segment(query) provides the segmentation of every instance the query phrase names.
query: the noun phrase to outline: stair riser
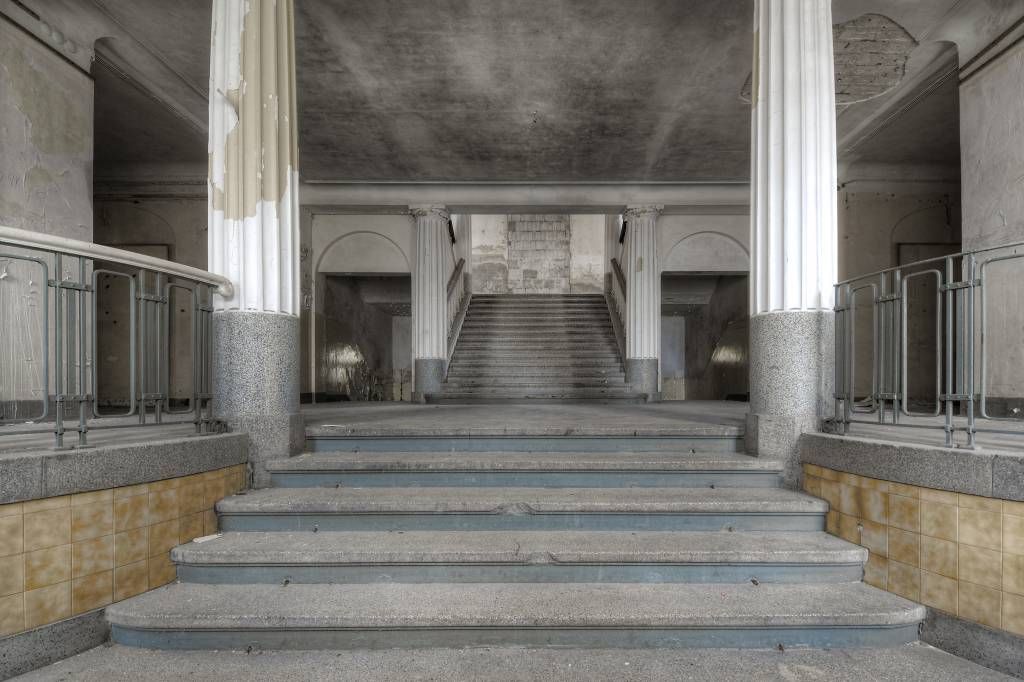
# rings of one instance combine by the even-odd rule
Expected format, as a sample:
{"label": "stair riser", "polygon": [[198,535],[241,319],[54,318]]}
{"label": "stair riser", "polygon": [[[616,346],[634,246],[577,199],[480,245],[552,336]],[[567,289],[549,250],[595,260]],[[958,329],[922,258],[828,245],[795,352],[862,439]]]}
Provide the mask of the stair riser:
{"label": "stair riser", "polygon": [[533,377],[475,378],[474,377],[450,378],[445,386],[444,393],[459,393],[468,390],[478,389],[491,391],[492,389],[535,390],[550,392],[558,392],[564,390],[580,389],[625,388],[626,385],[623,376],[615,377],[573,378],[543,377],[539,378]]}
{"label": "stair riser", "polygon": [[342,487],[399,487],[403,486],[434,487],[454,486],[579,488],[664,487],[697,488],[778,487],[780,483],[779,475],[773,472],[727,471],[703,471],[685,472],[673,471],[636,473],[632,472],[382,472],[342,472],[318,471],[314,472],[278,472],[272,474],[272,485],[279,488]]}
{"label": "stair riser", "polygon": [[357,437],[319,436],[307,437],[305,444],[307,452],[543,452],[574,452],[593,453],[616,452],[744,452],[743,436],[683,436],[675,437],[653,436],[623,436],[614,434],[604,437],[597,436],[577,437],[552,435],[545,437],[496,437],[492,436],[468,437],[452,437],[421,435],[402,437]]}
{"label": "stair riser", "polygon": [[592,404],[644,404],[648,401],[643,397],[594,397],[566,395],[555,397],[538,397],[534,396],[518,397],[481,396],[472,394],[451,394],[449,395],[427,396],[425,403],[429,404],[446,405],[463,405],[467,404],[488,405],[533,405],[562,404],[569,402]]}
{"label": "stair riser", "polygon": [[727,531],[824,531],[825,515],[820,513],[751,513],[747,514],[717,513],[694,514],[684,513],[576,513],[530,514],[449,513],[431,514],[409,513],[283,513],[268,512],[256,514],[220,513],[220,528],[225,531],[417,531],[434,530],[459,531],[544,530]]}
{"label": "stair riser", "polygon": [[691,583],[746,583],[756,580],[760,583],[820,583],[853,582],[862,579],[863,564],[779,564],[757,563],[735,564],[571,564],[549,565],[511,564],[435,564],[313,565],[233,564],[227,565],[178,563],[177,578],[183,582],[214,584],[282,584],[286,582],[304,584],[431,583]]}
{"label": "stair riser", "polygon": [[480,366],[478,367],[462,367],[450,369],[448,377],[450,381],[463,378],[472,379],[490,378],[499,379],[511,376],[543,380],[547,378],[570,380],[610,378],[621,377],[623,373],[621,369],[613,366],[603,370],[597,369],[564,367],[544,368],[511,367],[507,366],[491,367]]}

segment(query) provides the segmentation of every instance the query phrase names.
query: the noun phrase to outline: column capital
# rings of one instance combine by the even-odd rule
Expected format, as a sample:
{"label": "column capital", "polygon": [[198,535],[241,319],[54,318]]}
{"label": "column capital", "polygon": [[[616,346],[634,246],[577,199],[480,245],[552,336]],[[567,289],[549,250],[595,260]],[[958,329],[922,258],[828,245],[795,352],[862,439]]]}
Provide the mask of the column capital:
{"label": "column capital", "polygon": [[623,215],[627,218],[657,218],[663,210],[665,206],[652,204],[650,205],[628,205],[625,209]]}
{"label": "column capital", "polygon": [[409,213],[415,218],[427,217],[432,215],[445,221],[449,220],[450,214],[446,206],[439,204],[418,204],[409,206]]}

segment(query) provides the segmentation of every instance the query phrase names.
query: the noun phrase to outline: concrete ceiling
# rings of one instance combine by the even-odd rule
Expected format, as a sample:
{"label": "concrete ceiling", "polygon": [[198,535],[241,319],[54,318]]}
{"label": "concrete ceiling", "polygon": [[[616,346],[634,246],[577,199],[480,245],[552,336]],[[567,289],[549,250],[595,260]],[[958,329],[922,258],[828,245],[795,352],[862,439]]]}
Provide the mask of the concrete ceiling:
{"label": "concrete ceiling", "polygon": [[[307,181],[655,181],[746,181],[749,176],[749,107],[740,96],[751,62],[753,0],[309,0],[296,1],[296,23],[302,177]],[[104,14],[148,49],[187,89],[207,95],[210,0],[91,0]],[[97,74],[97,100],[112,92],[121,105],[98,103],[97,137],[107,148],[97,160],[158,162],[169,157],[205,163],[207,145],[193,124],[157,118],[144,102],[106,75]],[[943,17],[955,0],[835,0],[836,21],[846,21],[864,12],[888,12],[916,36]],[[914,107],[924,121],[939,120],[922,112],[933,98]],[[903,157],[917,153],[903,137]],[[871,102],[864,102],[857,111],[870,111]]]}

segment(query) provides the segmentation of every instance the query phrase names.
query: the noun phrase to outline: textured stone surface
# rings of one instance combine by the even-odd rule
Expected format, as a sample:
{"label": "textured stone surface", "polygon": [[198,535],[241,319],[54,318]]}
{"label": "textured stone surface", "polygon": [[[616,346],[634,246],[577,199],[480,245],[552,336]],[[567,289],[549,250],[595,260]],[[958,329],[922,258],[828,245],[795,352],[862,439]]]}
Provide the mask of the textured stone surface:
{"label": "textured stone surface", "polygon": [[658,374],[659,362],[657,358],[627,358],[625,362],[626,374],[626,380],[632,390],[638,393],[643,393],[647,395],[650,402],[658,402],[660,395],[659,391]]}
{"label": "textured stone surface", "polygon": [[432,532],[326,532],[314,533],[270,532],[227,533],[215,540],[183,545],[171,551],[173,560],[186,563],[221,564],[248,563],[297,564],[434,563],[583,563],[594,562],[619,563],[861,563],[867,559],[867,550],[824,533],[747,532],[743,533],[694,532],[541,531],[537,532],[436,531]]}
{"label": "textured stone surface", "polygon": [[50,664],[98,646],[108,640],[110,628],[105,619],[103,610],[86,613],[75,617],[9,637],[0,638],[0,679],[6,679]]}
{"label": "textured stone surface", "polygon": [[414,397],[421,399],[426,395],[439,393],[444,380],[446,360],[445,358],[416,358],[414,374]]}
{"label": "textured stone surface", "polygon": [[769,488],[745,489],[740,488],[688,489],[683,495],[678,488],[404,488],[382,488],[341,488],[267,489],[225,499],[216,505],[220,513],[298,513],[302,512],[347,513],[441,513],[468,512],[523,513],[593,512],[598,513],[752,513],[765,512],[788,513],[825,513],[828,505],[823,500],[795,491]]}
{"label": "textured stone surface", "polygon": [[177,583],[107,607],[108,618],[113,624],[133,628],[233,628],[290,627],[300,628],[385,627],[664,627],[825,626],[892,625],[912,623],[924,618],[925,608],[904,599],[857,583],[823,585],[623,584],[404,584],[255,586],[249,585],[208,585]]}
{"label": "textured stone surface", "polygon": [[172,652],[130,648],[118,645],[98,648],[26,676],[22,682],[44,682],[73,679],[83,682],[109,682],[113,680],[177,680],[185,678],[199,682],[221,682],[226,679],[243,679],[258,682],[290,679],[363,681],[378,680],[474,680],[495,679],[520,682],[550,679],[581,681],[595,680],[625,682],[718,680],[723,682],[831,680],[849,682],[885,679],[930,682],[1007,680],[1011,678],[925,645],[914,644],[884,649],[834,650],[810,649],[765,650],[701,649],[679,650],[473,648],[456,649],[378,650],[244,653],[240,652]]}
{"label": "textured stone surface", "polygon": [[807,433],[799,438],[800,461],[840,471],[901,483],[989,497],[1006,497],[1010,499],[1024,499],[1024,478],[1004,476],[999,482],[1002,494],[994,495],[994,463],[997,456],[992,452],[880,441],[856,437]]}
{"label": "textured stone surface", "polygon": [[987,667],[1013,675],[1019,678],[1024,677],[1024,638],[948,615],[933,609],[928,609],[928,615],[921,630],[921,640],[951,653]]}
{"label": "textured stone surface", "polygon": [[832,382],[833,366],[825,359],[834,356],[834,314],[830,311],[793,311],[789,312],[775,312],[752,316],[750,320],[750,349],[751,395],[750,412],[756,414],[793,415],[803,414],[825,416],[832,403]]}
{"label": "textured stone surface", "polygon": [[220,434],[198,437],[189,437],[60,451],[37,451],[20,455],[0,454],[0,504],[17,501],[111,488],[189,475],[243,463],[249,460],[249,439],[243,434]]}
{"label": "textured stone surface", "polygon": [[815,431],[821,421],[815,415],[792,415],[748,414],[746,423],[745,440],[747,452],[782,462],[783,466],[783,480],[786,487],[796,488],[800,478],[800,464],[798,454],[798,443],[802,433]]}
{"label": "textured stone surface", "polygon": [[1024,501],[1024,457],[1020,454],[994,454],[992,461],[992,496],[1003,499]]}

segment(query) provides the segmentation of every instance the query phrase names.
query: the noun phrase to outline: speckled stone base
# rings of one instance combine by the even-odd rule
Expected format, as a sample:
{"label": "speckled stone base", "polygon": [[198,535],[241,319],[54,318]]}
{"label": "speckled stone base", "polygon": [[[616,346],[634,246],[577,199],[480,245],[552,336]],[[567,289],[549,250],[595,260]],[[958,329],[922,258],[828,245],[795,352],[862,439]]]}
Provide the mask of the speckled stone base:
{"label": "speckled stone base", "polygon": [[834,368],[834,313],[830,311],[789,311],[760,314],[750,319],[750,413],[747,420],[746,446],[749,453],[784,461],[785,468],[783,478],[788,487],[799,487],[800,467],[797,444],[801,432],[818,430],[822,420],[830,416],[833,404]]}
{"label": "speckled stone base", "polygon": [[445,376],[445,368],[446,360],[442,358],[415,358],[414,385],[414,399],[421,403],[426,395],[440,393]]}
{"label": "speckled stone base", "polygon": [[632,391],[638,393],[645,393],[648,397],[648,402],[656,402],[660,401],[659,382],[659,360],[655,358],[627,358],[625,362],[626,381]]}
{"label": "speckled stone base", "polygon": [[254,487],[264,487],[270,483],[264,465],[267,460],[287,457],[300,451],[303,439],[303,421],[299,411],[299,352],[300,326],[298,317],[274,313],[250,311],[220,311],[213,314],[214,358],[213,383],[215,417],[225,422],[231,430],[249,433],[251,441],[250,459],[252,463]]}

